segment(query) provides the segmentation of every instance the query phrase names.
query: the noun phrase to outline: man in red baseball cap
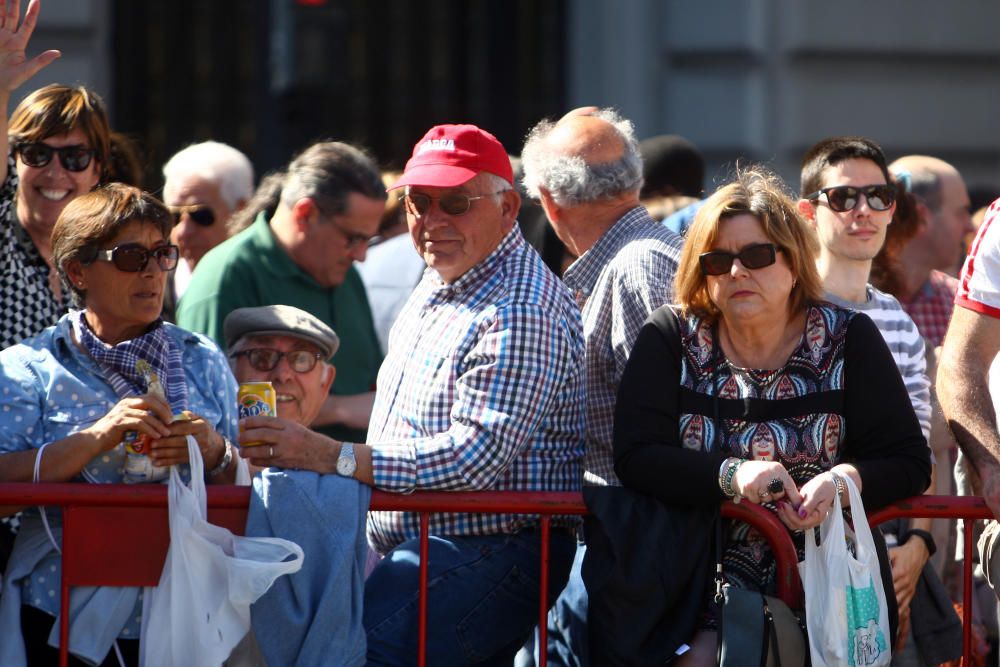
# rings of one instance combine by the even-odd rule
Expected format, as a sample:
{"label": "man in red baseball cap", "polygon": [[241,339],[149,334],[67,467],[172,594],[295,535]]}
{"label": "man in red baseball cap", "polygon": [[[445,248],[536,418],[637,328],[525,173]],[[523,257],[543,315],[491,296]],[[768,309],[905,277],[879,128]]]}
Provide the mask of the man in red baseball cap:
{"label": "man in red baseball cap", "polygon": [[444,282],[452,282],[489,255],[514,226],[521,199],[513,187],[513,173],[509,158],[502,144],[491,134],[473,125],[440,125],[431,129],[416,145],[402,177],[394,184],[393,189],[405,187],[404,203],[408,214],[410,234],[417,249],[429,267],[437,271]]}
{"label": "man in red baseball cap", "polygon": [[[416,145],[397,187],[405,187],[403,199],[413,244],[429,266],[390,332],[387,356],[380,371],[367,445],[357,445],[357,478],[386,491],[445,490],[577,491],[581,488],[584,433],[583,339],[579,311],[566,288],[525,241],[515,221],[521,200],[514,190],[512,168],[502,144],[492,134],[472,125],[441,125],[430,130]],[[541,532],[533,517],[492,513],[443,513],[430,516],[427,663],[438,665],[483,663],[510,664],[538,620]],[[415,514],[371,512],[368,525],[369,543],[385,555],[366,583],[364,615],[369,664],[412,664],[417,650],[420,518]],[[575,549],[575,519],[555,516],[550,544],[549,601],[565,586]]]}

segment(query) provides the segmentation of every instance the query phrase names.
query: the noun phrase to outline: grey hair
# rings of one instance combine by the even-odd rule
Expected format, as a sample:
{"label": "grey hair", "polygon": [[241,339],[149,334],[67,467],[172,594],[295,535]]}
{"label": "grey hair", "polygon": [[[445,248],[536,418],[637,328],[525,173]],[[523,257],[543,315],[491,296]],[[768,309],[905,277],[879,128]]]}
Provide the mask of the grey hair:
{"label": "grey hair", "polygon": [[560,206],[571,206],[603,200],[641,189],[643,182],[642,159],[633,123],[611,108],[603,108],[591,114],[607,122],[615,128],[624,144],[624,154],[620,160],[603,164],[589,164],[580,156],[557,154],[547,144],[548,136],[557,124],[547,119],[540,122],[529,131],[521,156],[524,174],[522,182],[528,195],[540,200],[540,189],[546,189]]}
{"label": "grey hair", "polygon": [[297,156],[289,165],[280,198],[281,204],[289,207],[302,198],[314,199],[326,215],[341,215],[347,210],[349,194],[356,193],[371,199],[387,200],[387,193],[380,172],[372,158],[365,152],[347,143],[328,141],[314,144]]}
{"label": "grey hair", "polygon": [[179,180],[192,175],[199,176],[218,184],[220,195],[230,209],[235,209],[240,202],[248,200],[254,193],[254,172],[250,161],[245,154],[233,147],[223,143],[212,141],[207,141],[187,146],[174,154],[163,167],[162,171],[167,184],[164,188],[165,192],[171,180]]}

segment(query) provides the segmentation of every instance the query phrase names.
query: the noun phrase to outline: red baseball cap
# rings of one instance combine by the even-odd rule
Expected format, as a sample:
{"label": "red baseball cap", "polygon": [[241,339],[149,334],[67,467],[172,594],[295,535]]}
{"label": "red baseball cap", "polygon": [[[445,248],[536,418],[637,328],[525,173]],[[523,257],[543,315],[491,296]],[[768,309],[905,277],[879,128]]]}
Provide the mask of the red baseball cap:
{"label": "red baseball cap", "polygon": [[473,125],[441,125],[432,127],[414,147],[412,156],[406,165],[402,177],[389,189],[395,189],[409,185],[417,185],[437,187],[453,187],[461,185],[473,178],[480,172],[488,172],[501,177],[513,185],[513,172],[509,158],[503,146],[492,134]]}

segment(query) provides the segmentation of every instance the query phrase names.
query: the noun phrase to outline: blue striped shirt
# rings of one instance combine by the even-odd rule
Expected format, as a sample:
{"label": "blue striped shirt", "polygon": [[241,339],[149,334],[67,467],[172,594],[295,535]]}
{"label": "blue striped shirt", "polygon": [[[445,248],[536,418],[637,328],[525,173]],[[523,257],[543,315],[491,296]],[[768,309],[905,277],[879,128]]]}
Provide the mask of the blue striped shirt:
{"label": "blue striped shirt", "polygon": [[[415,490],[480,490],[571,491],[581,489],[584,436],[584,346],[579,312],[565,286],[549,271],[515,226],[491,255],[453,282],[446,285],[432,268],[427,270],[390,331],[388,353],[380,372],[369,431],[375,487],[404,494]],[[478,535],[515,532],[532,520],[526,517],[498,514],[438,514],[429,517],[432,535]],[[419,534],[418,514],[371,511],[368,523],[369,542],[382,553]]]}
{"label": "blue striped shirt", "polygon": [[620,485],[614,470],[613,451],[613,419],[618,387],[633,345],[650,313],[672,300],[673,284],[683,243],[680,237],[651,218],[644,207],[638,206],[627,212],[588,250],[567,269],[564,280],[581,306],[586,347],[587,437],[585,465],[585,483],[599,485]]}

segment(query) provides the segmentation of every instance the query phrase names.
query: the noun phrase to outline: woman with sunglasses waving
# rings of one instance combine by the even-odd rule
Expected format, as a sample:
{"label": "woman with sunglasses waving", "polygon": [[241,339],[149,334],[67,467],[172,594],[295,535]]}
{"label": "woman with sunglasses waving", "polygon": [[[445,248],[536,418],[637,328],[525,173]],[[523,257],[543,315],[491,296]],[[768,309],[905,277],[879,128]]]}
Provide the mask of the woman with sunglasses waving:
{"label": "woman with sunglasses waving", "polygon": [[[764,505],[788,527],[802,552],[802,529],[820,524],[843,489],[847,475],[861,488],[866,507],[871,510],[924,491],[930,478],[929,451],[895,365],[877,329],[867,316],[820,301],[823,291],[815,263],[818,243],[777,178],[760,168],[750,168],[713,194],[701,209],[688,233],[675,284],[676,305],[655,310],[639,335],[625,369],[617,402],[614,433],[616,471],[624,485],[660,499],[666,506],[716,506],[727,499]],[[723,573],[730,584],[773,594],[775,559],[762,535],[738,523],[724,530]],[[710,591],[704,590],[704,615],[691,621],[696,630],[689,650],[676,664],[715,665],[717,613]]]}
{"label": "woman with sunglasses waving", "polygon": [[[232,440],[237,439],[236,384],[225,358],[211,340],[161,321],[160,316],[167,272],[177,264],[178,248],[168,242],[173,217],[160,201],[136,188],[116,182],[70,201],[59,217],[52,234],[53,255],[65,288],[77,307],[39,335],[0,352],[0,393],[4,397],[0,418],[0,481],[117,483],[161,480],[170,465],[188,462],[187,435],[196,437],[210,482],[232,483],[234,475]],[[60,555],[49,539],[37,508],[26,510],[0,598],[0,665],[47,664],[56,660],[46,641],[59,606]],[[96,665],[105,660],[115,640],[125,654],[137,654],[141,602],[138,589],[101,589],[86,601],[75,601],[73,622],[92,629],[92,633],[72,633],[70,651]],[[56,528],[58,516],[49,511],[48,522]],[[18,624],[25,642],[16,642]]]}
{"label": "woman with sunglasses waving", "polygon": [[58,51],[46,51],[30,59],[25,54],[40,8],[40,0],[31,0],[19,26],[19,2],[0,0],[0,173],[0,250],[5,278],[0,283],[0,350],[38,333],[66,312],[68,301],[63,294],[52,259],[50,237],[54,224],[67,203],[93,189],[102,179],[102,171],[108,162],[109,130],[106,110],[100,97],[83,86],[48,85],[30,94],[16,107],[8,122],[5,114],[12,92],[60,55]]}

